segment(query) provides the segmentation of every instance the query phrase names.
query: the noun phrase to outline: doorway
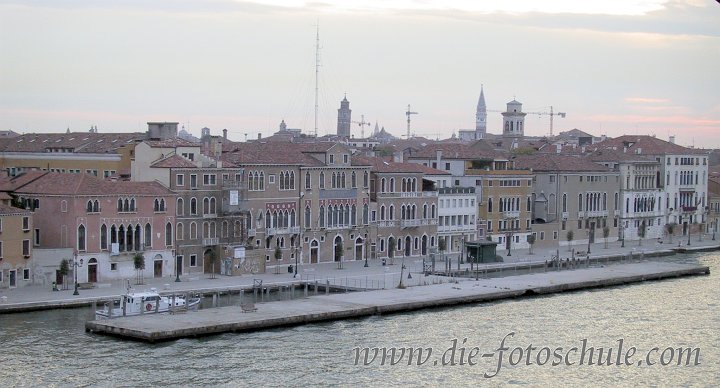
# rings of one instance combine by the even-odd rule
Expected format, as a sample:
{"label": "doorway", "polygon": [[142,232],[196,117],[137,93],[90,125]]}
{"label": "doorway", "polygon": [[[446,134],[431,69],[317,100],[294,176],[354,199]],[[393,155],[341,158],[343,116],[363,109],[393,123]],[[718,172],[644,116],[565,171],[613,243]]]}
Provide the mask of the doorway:
{"label": "doorway", "polygon": [[87,273],[88,278],[88,282],[92,283],[96,283],[97,281],[97,261],[95,258],[91,258],[88,262],[87,267],[88,275]]}
{"label": "doorway", "polygon": [[15,270],[10,270],[9,273],[9,286],[10,288],[14,288],[17,287],[17,271]]}
{"label": "doorway", "polygon": [[153,274],[155,278],[161,278],[162,276],[162,265],[163,261],[161,260],[154,260],[154,265],[153,270],[154,268]]}
{"label": "doorway", "polygon": [[312,240],[311,244],[310,245],[310,263],[318,263],[319,261],[319,244],[317,240]]}

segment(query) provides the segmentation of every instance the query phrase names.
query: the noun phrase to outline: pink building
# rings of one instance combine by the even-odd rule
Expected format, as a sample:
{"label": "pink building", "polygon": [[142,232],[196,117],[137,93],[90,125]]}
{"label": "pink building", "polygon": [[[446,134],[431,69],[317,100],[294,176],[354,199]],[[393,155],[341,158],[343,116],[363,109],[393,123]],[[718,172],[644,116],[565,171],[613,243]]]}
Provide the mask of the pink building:
{"label": "pink building", "polygon": [[26,207],[34,212],[34,251],[40,253],[45,249],[63,253],[56,259],[58,267],[62,258],[82,260],[83,264],[78,271],[78,282],[106,282],[119,279],[130,279],[136,276],[132,258],[139,252],[145,259],[145,276],[162,277],[174,277],[175,265],[174,255],[175,193],[157,182],[108,181],[85,174],[69,174],[34,171],[18,176],[18,187],[13,187],[13,193]]}

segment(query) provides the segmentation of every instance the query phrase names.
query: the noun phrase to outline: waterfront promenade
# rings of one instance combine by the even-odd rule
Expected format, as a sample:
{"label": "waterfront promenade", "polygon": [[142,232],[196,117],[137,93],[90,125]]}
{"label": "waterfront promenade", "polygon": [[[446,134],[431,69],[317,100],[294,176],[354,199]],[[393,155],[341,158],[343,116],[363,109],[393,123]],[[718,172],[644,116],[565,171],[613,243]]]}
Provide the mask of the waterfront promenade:
{"label": "waterfront promenade", "polygon": [[[181,282],[175,282],[175,277],[146,278],[143,285],[132,285],[139,290],[155,288],[162,292],[176,293],[195,292],[210,293],[251,289],[256,280],[262,280],[263,286],[273,288],[310,283],[357,290],[388,289],[395,288],[400,282],[402,272],[403,285],[412,287],[449,281],[446,277],[421,276],[423,259],[411,258],[404,260],[406,268],[402,269],[403,258],[395,258],[394,265],[383,266],[380,260],[369,260],[369,267],[364,267],[364,261],[344,262],[341,270],[335,262],[300,266],[296,279],[284,266],[277,270],[269,269],[268,273],[230,277],[217,275],[214,280],[207,274],[181,276]],[[125,281],[116,281],[111,283],[99,283],[96,288],[79,290],[80,296],[73,295],[72,284],[68,290],[52,291],[52,286],[32,286],[0,290],[0,313],[8,312],[89,305],[94,301],[103,301],[118,297],[125,292]],[[690,251],[720,249],[720,241],[713,241],[710,235],[705,235],[700,242],[697,236],[692,236],[691,245],[687,245],[687,238],[674,238],[673,243],[660,244],[654,240],[644,240],[640,246],[637,241],[627,241],[624,248],[617,242],[609,243],[607,249],[603,243],[591,245],[590,258],[625,257],[631,255],[637,260],[641,255],[670,254],[679,248]],[[479,266],[481,270],[503,268],[509,277],[514,274],[517,267],[535,263],[545,263],[558,253],[561,259],[569,258],[572,254],[566,246],[559,249],[533,249],[533,254],[529,254],[527,249],[512,250],[509,257],[506,250],[497,250],[504,259],[503,263]],[[452,256],[451,266],[455,271],[458,267],[457,256]],[[587,244],[578,244],[574,250],[587,251]],[[443,271],[445,263],[437,261],[436,270]],[[470,264],[460,264],[461,270],[469,269]],[[413,275],[408,280],[408,271]]]}

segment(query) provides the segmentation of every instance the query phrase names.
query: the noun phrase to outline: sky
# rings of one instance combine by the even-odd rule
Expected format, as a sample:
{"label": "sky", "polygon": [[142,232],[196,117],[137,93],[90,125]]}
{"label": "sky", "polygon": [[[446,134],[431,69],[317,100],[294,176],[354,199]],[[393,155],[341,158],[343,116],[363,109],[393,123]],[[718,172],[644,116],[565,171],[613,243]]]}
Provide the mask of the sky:
{"label": "sky", "polygon": [[539,136],[550,132],[550,106],[567,117],[554,116],[553,133],[577,128],[594,135],[645,134],[665,139],[674,134],[681,145],[720,148],[720,4],[713,0],[605,0],[597,2],[550,0],[348,0],[344,1],[258,0],[117,0],[0,0],[0,130],[13,130],[19,133],[85,131],[96,125],[99,132],[146,131],[148,121],[175,121],[197,137],[204,126],[217,135],[226,127],[230,139],[238,141],[274,134],[281,120],[312,135],[315,131],[316,36],[319,32],[318,101],[317,134],[335,133],[340,100],[348,97],[354,122],[369,121],[369,126],[353,124],[353,136],[370,133],[376,123],[398,137],[407,133],[406,110],[411,104],[411,133],[430,138],[446,138],[461,129],[474,129],[476,105],[482,86],[488,109],[488,133],[501,133],[502,111],[510,100],[519,100],[527,114],[524,133]]}

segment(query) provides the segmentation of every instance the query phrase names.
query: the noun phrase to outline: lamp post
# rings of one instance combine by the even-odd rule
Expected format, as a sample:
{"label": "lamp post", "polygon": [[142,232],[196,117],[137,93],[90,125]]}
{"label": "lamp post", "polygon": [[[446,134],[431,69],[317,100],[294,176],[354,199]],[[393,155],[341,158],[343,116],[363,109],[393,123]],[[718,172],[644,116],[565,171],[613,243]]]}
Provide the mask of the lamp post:
{"label": "lamp post", "polygon": [[[591,230],[589,230],[587,231],[588,235],[588,241],[587,254],[588,256],[591,252]],[[592,227],[592,224],[591,225]]]}
{"label": "lamp post", "polygon": [[176,269],[176,277],[175,282],[181,282],[179,275],[181,263],[182,255],[176,255],[176,261],[175,259]]}
{"label": "lamp post", "polygon": [[76,252],[74,255],[74,260],[73,264],[74,268],[74,291],[73,295],[79,295],[78,288],[78,278],[77,274],[79,266],[80,267],[82,267],[83,263],[83,259],[81,258],[79,263],[78,265],[77,254]]}
{"label": "lamp post", "polygon": [[299,257],[302,251],[302,231],[303,227],[301,224],[301,211],[302,207],[301,202],[304,197],[305,193],[300,191],[298,202],[298,226],[299,230],[298,237],[298,241],[295,248],[296,249],[295,256],[295,262],[293,278],[297,278],[299,259]]}
{"label": "lamp post", "polygon": [[624,232],[625,227],[624,226],[624,221],[623,223],[621,219],[620,229],[621,235],[621,248],[623,248],[625,247]]}

